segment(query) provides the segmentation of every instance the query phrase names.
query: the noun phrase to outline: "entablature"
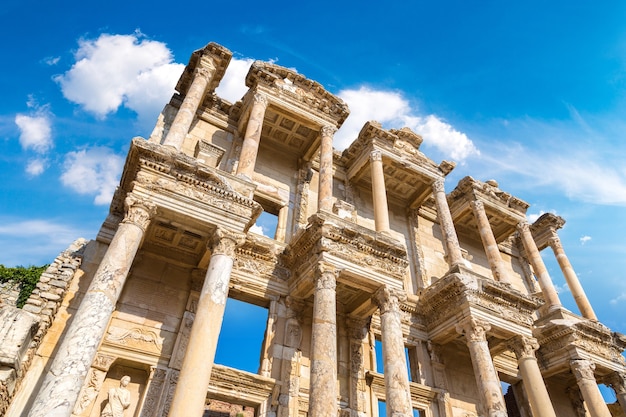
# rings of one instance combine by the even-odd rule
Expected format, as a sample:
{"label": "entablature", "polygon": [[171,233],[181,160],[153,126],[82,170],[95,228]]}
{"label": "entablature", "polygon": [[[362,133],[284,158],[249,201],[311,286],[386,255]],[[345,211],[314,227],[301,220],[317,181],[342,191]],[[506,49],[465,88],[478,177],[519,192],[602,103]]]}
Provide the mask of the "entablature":
{"label": "entablature", "polygon": [[193,81],[196,70],[207,68],[215,71],[209,81],[206,91],[211,92],[215,90],[223,77],[232,57],[232,52],[217,43],[211,42],[204,47],[193,52],[188,63],[180,77],[175,88],[182,96],[185,96],[190,86]]}
{"label": "entablature", "polygon": [[543,250],[548,246],[550,241],[555,235],[557,231],[565,225],[565,221],[563,218],[552,213],[544,213],[531,225],[530,229],[537,246],[539,250]]}

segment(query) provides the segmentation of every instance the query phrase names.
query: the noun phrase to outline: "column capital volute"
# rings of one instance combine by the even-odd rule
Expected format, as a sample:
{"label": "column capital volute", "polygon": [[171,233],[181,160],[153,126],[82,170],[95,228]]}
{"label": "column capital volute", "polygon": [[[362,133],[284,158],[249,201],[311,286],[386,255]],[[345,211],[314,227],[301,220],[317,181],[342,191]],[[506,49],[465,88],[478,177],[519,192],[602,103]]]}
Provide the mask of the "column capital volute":
{"label": "column capital volute", "polygon": [[129,194],[126,198],[124,202],[126,212],[122,223],[133,224],[145,231],[151,219],[153,218],[157,211],[157,206],[152,202],[132,194]]}
{"label": "column capital volute", "polygon": [[510,349],[514,351],[518,359],[519,360],[529,358],[535,358],[535,351],[539,349],[539,345],[536,339],[532,337],[522,336],[524,335],[519,335],[508,340],[507,344]]}
{"label": "column capital volute", "polygon": [[370,156],[371,161],[382,161],[382,153],[380,150],[376,149],[375,149],[371,151]]}
{"label": "column capital volute", "polygon": [[438,193],[439,192],[444,192],[445,194],[445,180],[442,178],[437,178],[432,184],[432,188],[434,192]]}
{"label": "column capital volute", "polygon": [[337,128],[335,126],[331,125],[324,125],[326,126],[322,126],[320,130],[320,133],[322,137],[333,137],[337,130]]}
{"label": "column capital volute", "polygon": [[207,245],[210,250],[212,255],[216,254],[225,255],[231,258],[234,258],[236,248],[242,245],[245,241],[246,235],[242,233],[232,231],[218,226],[209,240]]}
{"label": "column capital volute", "polygon": [[477,319],[473,317],[468,317],[456,325],[457,332],[461,334],[466,336],[468,342],[477,342],[486,341],[487,332],[491,329],[491,325],[486,321],[481,319]]}
{"label": "column capital volute", "polygon": [[257,92],[253,95],[253,103],[262,105],[263,107],[267,107],[268,101],[267,96],[264,94]]}
{"label": "column capital volute", "polygon": [[400,303],[406,300],[406,294],[402,291],[390,288],[387,286],[382,286],[373,294],[372,298],[375,303],[379,308],[381,315],[390,312],[400,312]]}
{"label": "column capital volute", "polygon": [[336,281],[338,276],[340,272],[340,269],[338,269],[332,265],[324,262],[318,262],[316,269],[316,277],[315,281],[317,289],[336,289]]}
{"label": "column capital volute", "polygon": [[594,372],[596,366],[592,361],[583,359],[576,359],[570,361],[570,365],[573,373],[577,381],[586,380],[590,380],[596,383]]}

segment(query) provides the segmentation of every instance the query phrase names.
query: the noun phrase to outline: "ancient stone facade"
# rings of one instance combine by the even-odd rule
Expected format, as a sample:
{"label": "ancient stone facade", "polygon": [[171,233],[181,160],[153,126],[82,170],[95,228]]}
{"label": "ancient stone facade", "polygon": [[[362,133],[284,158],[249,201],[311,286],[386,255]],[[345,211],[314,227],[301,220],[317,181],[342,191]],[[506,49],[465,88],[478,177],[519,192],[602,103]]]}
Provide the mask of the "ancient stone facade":
{"label": "ancient stone facade", "polygon": [[[623,415],[626,400],[625,338],[598,322],[557,234],[564,220],[549,213],[530,225],[526,219],[528,203],[500,189],[495,181],[482,182],[466,176],[447,196],[443,186],[455,163],[432,161],[419,150],[423,138],[406,128],[384,130],[377,122],[367,122],[350,147],[341,153],[332,148],[333,136],[350,112],[345,104],[318,84],[293,71],[270,63],[253,62],[245,81],[249,89],[240,101],[232,104],[214,94],[232,55],[225,47],[213,43],[193,53],[172,98],[163,111],[149,140],[133,138],[118,190],[96,240],[78,243],[53,264],[23,310],[3,306],[0,333],[0,412],[10,416],[96,417],[121,385],[131,401],[116,400],[123,416],[158,417],[218,416],[297,417],[377,417],[381,400],[389,417],[523,416],[546,417]],[[257,374],[214,363],[226,301],[230,297],[267,308],[268,316]],[[549,246],[553,250],[580,311],[570,313],[561,304],[539,252]],[[249,230],[263,211],[278,217],[273,237],[258,235]],[[606,405],[597,384],[612,386],[620,404]],[[377,339],[382,345],[382,357],[374,354]],[[502,382],[510,385],[505,401]],[[377,360],[384,365],[384,373],[377,372]]]}

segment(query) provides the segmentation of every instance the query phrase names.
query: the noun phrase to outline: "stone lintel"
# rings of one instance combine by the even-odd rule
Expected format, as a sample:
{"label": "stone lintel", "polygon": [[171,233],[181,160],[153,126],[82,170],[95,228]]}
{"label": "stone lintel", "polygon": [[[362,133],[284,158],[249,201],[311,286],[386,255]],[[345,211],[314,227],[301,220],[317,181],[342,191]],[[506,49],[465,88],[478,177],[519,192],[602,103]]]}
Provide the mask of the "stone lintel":
{"label": "stone lintel", "polygon": [[236,402],[238,404],[257,407],[269,399],[276,385],[281,383],[271,378],[232,368],[222,365],[214,364],[211,376],[211,381],[208,390],[208,396],[213,398]]}

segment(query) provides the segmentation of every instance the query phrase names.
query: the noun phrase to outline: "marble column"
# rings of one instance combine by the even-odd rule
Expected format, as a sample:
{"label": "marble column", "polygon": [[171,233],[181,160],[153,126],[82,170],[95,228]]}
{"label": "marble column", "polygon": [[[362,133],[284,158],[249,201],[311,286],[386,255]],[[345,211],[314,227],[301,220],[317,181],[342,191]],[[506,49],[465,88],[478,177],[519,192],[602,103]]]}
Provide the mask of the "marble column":
{"label": "marble column", "polygon": [[571,360],[570,365],[573,373],[576,379],[580,391],[591,417],[611,417],[611,414],[603,398],[594,375],[595,365],[591,360]]}
{"label": "marble column", "polygon": [[180,150],[192,124],[196,113],[206,93],[207,87],[216,70],[216,69],[207,62],[203,63],[209,67],[199,67],[195,69],[193,79],[190,86],[163,142],[163,146],[173,146],[176,150]]}
{"label": "marble column", "polygon": [[331,125],[322,127],[321,132],[320,157],[320,161],[318,191],[318,211],[332,212],[333,204],[333,144],[332,146],[333,136],[337,129]]}
{"label": "marble column", "polygon": [[311,361],[309,407],[309,416],[322,417],[337,417],[337,338],[336,307],[336,279],[339,272],[330,265],[320,262],[318,266],[314,294],[311,343]]}
{"label": "marble column", "polygon": [[530,230],[530,224],[526,221],[518,223],[518,230],[529,261],[533,269],[542,292],[548,310],[552,310],[561,306],[561,303],[551,278],[543,261],[534,239]]}
{"label": "marble column", "polygon": [[243,142],[236,174],[242,176],[252,179],[257,157],[261,136],[264,117],[268,102],[266,96],[260,93],[256,93],[253,97],[253,100],[243,140]]}
{"label": "marble column", "polygon": [[488,343],[486,337],[486,333],[490,330],[491,325],[484,321],[470,317],[455,326],[458,332],[465,335],[477,384],[480,405],[484,410],[485,417],[506,417],[507,413],[499,378],[495,369],[490,353]]}
{"label": "marble column", "polygon": [[236,247],[242,244],[245,240],[245,235],[217,227],[210,243],[211,257],[199,298],[194,321],[190,333],[187,347],[169,411],[168,417],[201,416],[204,412],[207,390],[209,386],[210,378],[229,289],[229,284]]}
{"label": "marble column", "polygon": [[379,289],[374,295],[374,300],[379,308],[381,324],[381,335],[387,414],[388,417],[412,416],[412,410],[408,372],[405,351],[401,320],[400,299],[403,295],[384,286]]}
{"label": "marble column", "polygon": [[554,233],[552,238],[548,240],[548,244],[552,249],[558,262],[569,288],[582,316],[593,321],[597,321],[597,318],[593,309],[570,262],[556,233]]}
{"label": "marble column", "polygon": [[434,181],[432,185],[433,193],[437,210],[437,215],[439,220],[447,256],[447,262],[450,268],[463,264],[463,260],[461,252],[458,237],[454,225],[445,193],[444,182],[443,178]]}
{"label": "marble column", "polygon": [[378,150],[372,150],[370,157],[371,166],[372,188],[375,223],[375,228],[377,232],[389,232],[389,217],[385,183],[382,158],[382,153]]}
{"label": "marble column", "polygon": [[515,353],[518,360],[518,366],[524,385],[532,411],[533,417],[556,417],[556,415],[544,381],[540,371],[535,352],[539,347],[536,339],[529,337],[521,336],[517,336],[509,341],[509,346]]}
{"label": "marble column", "polygon": [[622,409],[626,412],[626,373],[622,372],[615,372],[606,378],[606,382],[614,391],[616,395],[618,401]]}
{"label": "marble column", "polygon": [[485,210],[483,202],[479,201],[473,201],[471,205],[473,213],[478,225],[479,232],[486,254],[487,258],[495,280],[505,283],[511,283],[504,269],[502,258],[494,235],[490,225],[488,217]]}
{"label": "marble column", "polygon": [[126,215],[120,224],[103,258],[81,303],[73,318],[30,410],[29,417],[65,417],[70,416],[97,351],[126,280],[130,269],[141,243],[150,220],[156,212],[155,204],[136,197],[131,194],[125,200]]}

